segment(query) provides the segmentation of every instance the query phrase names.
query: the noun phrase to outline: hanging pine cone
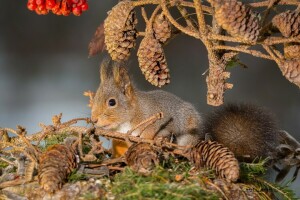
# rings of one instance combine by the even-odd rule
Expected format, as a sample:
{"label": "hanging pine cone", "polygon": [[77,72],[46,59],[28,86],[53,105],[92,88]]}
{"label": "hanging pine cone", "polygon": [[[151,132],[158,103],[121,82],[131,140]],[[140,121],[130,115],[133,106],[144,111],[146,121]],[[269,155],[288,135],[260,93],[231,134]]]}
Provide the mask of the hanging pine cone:
{"label": "hanging pine cone", "polygon": [[129,166],[135,171],[145,175],[148,175],[151,171],[159,162],[159,158],[156,151],[152,148],[150,144],[144,143],[137,143],[130,146],[125,155],[126,162],[128,166]]}
{"label": "hanging pine cone", "polygon": [[132,1],[125,0],[120,2],[115,6],[112,9],[108,14],[108,15],[104,22],[104,27],[105,43],[108,51],[113,60],[117,61],[121,61],[129,59],[131,48],[135,46],[136,38],[137,31],[136,31],[135,27],[137,23],[137,19],[134,11],[134,7]]}
{"label": "hanging pine cone", "polygon": [[298,59],[292,59],[286,60],[279,65],[280,70],[281,70],[283,75],[291,82],[295,84],[300,88],[300,58],[296,58]]}
{"label": "hanging pine cone", "polygon": [[288,59],[296,58],[300,58],[300,44],[285,44],[284,47],[284,57]]}
{"label": "hanging pine cone", "polygon": [[75,154],[76,156],[75,150],[68,145],[57,144],[50,147],[41,155],[39,159],[38,176],[39,183],[44,190],[49,193],[53,193],[59,189],[60,189],[70,173],[75,169],[77,164]]}
{"label": "hanging pine cone", "polygon": [[256,13],[252,11],[250,7],[245,5],[241,2],[236,0],[208,0],[214,8],[215,12],[215,16],[217,23],[231,35],[238,38],[243,40],[245,42],[256,42],[259,36],[261,28],[260,26],[259,19]]}
{"label": "hanging pine cone", "polygon": [[161,13],[155,17],[155,19],[153,23],[153,28],[154,36],[159,42],[164,43],[171,37],[171,25],[170,23],[165,16]]}
{"label": "hanging pine cone", "polygon": [[296,10],[292,11],[288,10],[288,11],[281,13],[275,16],[272,20],[273,25],[278,28],[278,29],[284,37],[295,37],[299,35],[300,33],[300,10]]}
{"label": "hanging pine cone", "polygon": [[207,167],[214,169],[219,176],[226,179],[227,181],[232,182],[236,181],[239,177],[239,165],[237,160],[234,155],[228,148],[223,146],[223,145],[216,142],[208,141],[201,141],[192,148],[190,154],[190,158],[191,160],[194,164],[196,168]]}
{"label": "hanging pine cone", "polygon": [[155,39],[152,35],[153,34],[147,34],[143,39],[140,44],[137,54],[140,68],[146,79],[148,81],[153,85],[160,87],[166,84],[170,83],[170,78],[169,69],[167,68],[167,64],[162,46],[161,45],[158,40]]}

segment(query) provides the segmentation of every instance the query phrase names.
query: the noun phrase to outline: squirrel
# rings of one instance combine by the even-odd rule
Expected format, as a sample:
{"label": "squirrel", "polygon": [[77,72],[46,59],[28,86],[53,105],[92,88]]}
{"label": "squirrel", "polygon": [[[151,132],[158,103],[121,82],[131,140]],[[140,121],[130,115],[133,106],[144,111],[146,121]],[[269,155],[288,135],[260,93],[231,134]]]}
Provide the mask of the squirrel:
{"label": "squirrel", "polygon": [[[140,133],[142,130],[135,130],[132,135],[141,137],[147,139],[153,139],[157,137],[175,138],[175,143],[182,146],[195,144],[202,140],[210,139],[218,142],[229,148],[235,155],[239,161],[253,162],[259,158],[265,159],[269,157],[269,165],[280,172],[275,180],[280,181],[288,173],[292,166],[296,166],[296,170],[294,174],[294,178],[296,177],[300,166],[300,146],[299,142],[286,132],[279,129],[277,126],[273,116],[266,110],[257,106],[246,104],[230,104],[223,106],[210,114],[203,120],[198,112],[193,105],[166,91],[158,90],[146,92],[138,90],[132,83],[125,67],[118,63],[105,59],[100,66],[100,75],[101,83],[94,98],[91,115],[91,119],[96,126],[105,129],[125,133],[147,118],[159,112],[163,112],[164,118],[155,122]],[[118,157],[124,155],[128,148],[127,143],[117,140],[112,141],[113,156]],[[280,170],[274,163],[278,163],[283,167]]]}
{"label": "squirrel", "polygon": [[[114,130],[118,132],[125,133],[142,121],[157,113],[162,112],[164,117],[142,131],[138,129],[133,132],[132,135],[147,139],[153,139],[158,137],[169,138],[175,138],[175,143],[182,146],[195,144],[200,138],[202,120],[198,112],[193,105],[168,92],[160,90],[149,91],[147,92],[138,90],[132,83],[126,69],[122,64],[105,59],[100,66],[100,78],[101,82],[94,98],[91,114],[91,121],[98,127],[109,130]],[[122,155],[126,152],[128,147],[126,143],[118,140],[112,140],[113,157],[118,157]]]}

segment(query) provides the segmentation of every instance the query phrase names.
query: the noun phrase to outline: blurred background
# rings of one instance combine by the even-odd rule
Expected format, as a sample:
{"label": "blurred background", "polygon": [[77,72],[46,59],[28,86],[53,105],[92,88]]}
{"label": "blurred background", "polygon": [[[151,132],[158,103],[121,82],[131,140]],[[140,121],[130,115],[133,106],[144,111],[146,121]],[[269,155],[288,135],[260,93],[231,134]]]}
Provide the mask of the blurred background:
{"label": "blurred background", "polygon": [[[29,11],[26,6],[27,1],[3,1],[0,11],[0,127],[9,127],[14,128],[19,124],[25,126],[30,134],[40,130],[38,123],[50,124],[52,115],[63,113],[63,121],[78,117],[89,117],[88,98],[81,94],[86,90],[96,90],[99,84],[99,65],[104,55],[88,58],[88,45],[98,25],[105,19],[107,12],[118,1],[106,0],[89,1],[90,9],[79,17],[72,16],[66,17],[49,14],[45,16],[39,16],[34,12]],[[240,55],[241,59],[249,68],[236,67],[231,70],[231,77],[228,81],[234,84],[233,89],[225,93],[225,102],[251,102],[268,108],[276,115],[281,128],[287,131],[300,141],[300,90],[284,78],[275,63],[258,58],[245,55]],[[172,41],[165,47],[165,51],[169,67],[171,71],[171,84],[163,88],[194,104],[202,114],[207,113],[214,108],[206,104],[206,90],[205,75],[201,75],[208,69],[207,53],[201,42],[188,36],[180,35]],[[138,67],[135,48],[131,56],[129,69],[136,84],[140,89],[148,90],[156,89],[145,81]],[[291,187],[299,189],[300,177]]]}

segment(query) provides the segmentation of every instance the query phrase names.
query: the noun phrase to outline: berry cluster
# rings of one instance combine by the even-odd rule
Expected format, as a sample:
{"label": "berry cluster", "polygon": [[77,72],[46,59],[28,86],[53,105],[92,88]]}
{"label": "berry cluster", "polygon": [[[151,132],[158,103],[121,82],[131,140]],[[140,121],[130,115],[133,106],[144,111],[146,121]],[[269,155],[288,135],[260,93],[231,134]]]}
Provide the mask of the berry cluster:
{"label": "berry cluster", "polygon": [[51,10],[54,14],[67,16],[71,14],[72,13],[77,16],[80,16],[82,12],[87,10],[88,9],[88,5],[87,0],[28,0],[27,7],[29,10],[34,11],[38,14],[41,15],[45,15],[49,13]]}

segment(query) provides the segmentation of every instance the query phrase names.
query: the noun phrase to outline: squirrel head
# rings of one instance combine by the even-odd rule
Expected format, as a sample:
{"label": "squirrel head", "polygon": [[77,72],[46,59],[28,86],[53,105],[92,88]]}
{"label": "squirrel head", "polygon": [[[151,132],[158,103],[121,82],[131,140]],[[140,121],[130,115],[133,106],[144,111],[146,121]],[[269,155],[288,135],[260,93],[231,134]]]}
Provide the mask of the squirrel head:
{"label": "squirrel head", "polygon": [[136,100],[133,86],[132,85],[128,74],[126,69],[118,63],[110,61],[108,58],[107,60],[103,61],[100,67],[100,78],[101,82],[94,99],[94,104],[93,102],[91,117],[96,126],[109,130],[116,129],[122,124],[126,122],[130,122],[135,114],[135,110]]}

